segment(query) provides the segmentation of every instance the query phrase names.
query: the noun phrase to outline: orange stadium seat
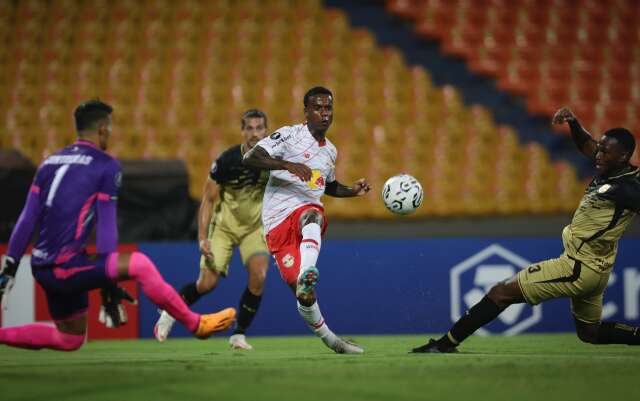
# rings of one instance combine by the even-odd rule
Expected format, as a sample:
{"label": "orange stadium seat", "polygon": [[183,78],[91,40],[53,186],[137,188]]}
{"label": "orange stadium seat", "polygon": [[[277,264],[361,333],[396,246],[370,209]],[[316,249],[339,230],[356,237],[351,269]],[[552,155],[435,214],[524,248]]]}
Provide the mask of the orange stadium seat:
{"label": "orange stadium seat", "polygon": [[[212,160],[225,148],[240,141],[239,115],[251,106],[261,108],[268,113],[270,129],[303,121],[302,96],[309,86],[321,84],[330,87],[336,95],[335,123],[329,135],[339,148],[338,175],[345,183],[367,175],[377,192],[389,176],[403,171],[413,174],[424,184],[426,200],[418,216],[569,211],[581,193],[575,173],[569,165],[552,163],[542,148],[521,145],[510,128],[497,126],[485,108],[465,106],[455,87],[435,88],[427,71],[419,67],[408,67],[399,51],[380,48],[369,31],[351,28],[343,12],[324,8],[319,0],[274,0],[248,2],[191,0],[185,2],[116,0],[98,7],[79,0],[62,0],[54,2],[0,2],[0,35],[12,38],[0,53],[0,102],[6,112],[0,116],[0,146],[19,148],[35,161],[74,139],[71,110],[80,100],[99,97],[115,105],[112,153],[122,158],[183,158],[189,167],[191,195],[199,197]],[[553,18],[544,7],[558,8],[553,1],[536,8],[530,1],[489,0],[484,2],[428,0],[397,0],[387,2],[389,12],[415,20],[418,31],[446,42],[453,53],[474,61],[474,69],[498,76],[507,87],[527,95],[541,80],[565,82],[561,90],[540,90],[535,93],[544,113],[562,96],[579,98],[595,112],[591,101],[603,101],[585,86],[592,71],[570,67],[578,59],[597,73],[604,67],[591,64],[597,51],[548,51],[544,44],[548,37],[562,38],[575,36],[604,45],[603,54],[622,55],[628,49],[609,37],[633,39],[635,30],[623,28],[602,35],[587,24],[582,34],[571,35],[556,22],[548,33],[545,27]],[[327,208],[339,218],[391,218],[377,195],[350,200],[328,199]],[[616,118],[640,120],[639,109],[609,99],[599,118],[603,125]],[[601,83],[609,98],[637,99],[638,93],[609,79]],[[602,75],[633,77],[638,83],[638,67],[625,69],[610,62]],[[549,201],[544,199],[559,187],[565,191]],[[590,6],[588,15],[597,15],[598,4]],[[556,171],[557,181],[542,179]],[[327,61],[317,65],[318,54]],[[629,56],[638,64],[639,56]]]}
{"label": "orange stadium seat", "polygon": [[[630,72],[640,69],[640,30],[636,28],[640,15],[640,8],[635,0],[600,1],[584,0],[578,2],[568,1],[491,1],[479,3],[460,1],[445,2],[434,0],[417,1],[401,0],[387,0],[387,8],[391,13],[415,21],[416,32],[442,41],[444,51],[467,59],[473,71],[498,78],[500,88],[527,97],[530,112],[548,115],[568,101],[592,104],[591,110],[604,107],[611,101],[627,103],[634,102],[633,93],[640,93],[640,81],[637,74],[633,77]],[[607,111],[605,120],[621,118],[617,125],[626,125],[636,132],[640,127],[634,116],[629,114],[612,114]],[[521,73],[526,74],[538,70],[542,81],[521,78]],[[615,83],[599,84],[602,77],[615,77]],[[582,119],[595,120],[596,116],[578,115]],[[528,65],[528,69],[519,65]]]}

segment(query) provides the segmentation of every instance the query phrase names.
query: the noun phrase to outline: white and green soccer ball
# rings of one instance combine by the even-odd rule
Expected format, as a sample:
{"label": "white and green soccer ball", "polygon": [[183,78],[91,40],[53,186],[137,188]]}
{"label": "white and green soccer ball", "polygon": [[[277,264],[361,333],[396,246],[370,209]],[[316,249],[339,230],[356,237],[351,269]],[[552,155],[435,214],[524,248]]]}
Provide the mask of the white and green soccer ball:
{"label": "white and green soccer ball", "polygon": [[405,215],[413,213],[417,208],[421,206],[423,199],[423,190],[421,185],[416,178],[408,174],[399,174],[388,179],[383,186],[382,195],[383,201],[387,209],[396,214]]}

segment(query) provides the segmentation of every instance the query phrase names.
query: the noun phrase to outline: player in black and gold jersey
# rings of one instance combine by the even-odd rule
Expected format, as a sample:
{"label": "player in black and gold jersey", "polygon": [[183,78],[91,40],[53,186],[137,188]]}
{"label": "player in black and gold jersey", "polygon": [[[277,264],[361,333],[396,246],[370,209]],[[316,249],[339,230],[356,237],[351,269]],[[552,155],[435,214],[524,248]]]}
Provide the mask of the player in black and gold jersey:
{"label": "player in black and gold jersey", "polygon": [[603,296],[615,258],[620,237],[640,210],[640,170],[629,163],[635,148],[634,136],[623,127],[607,130],[597,142],[583,129],[571,111],[564,107],[554,115],[553,122],[557,124],[568,123],[571,129],[571,136],[580,151],[595,162],[597,175],[588,186],[570,224],[564,228],[562,236],[565,252],[558,258],[536,263],[521,271],[512,279],[496,284],[485,297],[456,322],[448,333],[438,340],[430,339],[428,343],[411,350],[418,353],[437,353],[456,352],[459,344],[479,328],[492,321],[509,305],[526,302],[532,305],[551,299],[565,297],[570,298],[577,334],[581,341],[594,344],[619,344],[640,345],[640,328],[613,322],[601,322]]}
{"label": "player in black and gold jersey", "polygon": [[[229,341],[233,349],[249,349],[253,348],[246,342],[245,332],[250,325],[258,309],[260,304],[269,261],[269,254],[264,239],[261,218],[262,201],[265,187],[269,177],[269,172],[256,170],[242,165],[243,155],[267,134],[267,116],[261,111],[254,108],[245,112],[241,119],[241,130],[244,142],[225,150],[211,166],[210,174],[205,184],[203,197],[198,217],[199,229],[199,246],[201,254],[200,273],[197,281],[188,284],[179,292],[188,305],[195,303],[201,296],[213,290],[221,277],[227,277],[230,259],[235,246],[239,247],[242,260],[248,272],[248,285],[241,297],[236,329]],[[154,329],[154,334],[159,341],[166,341],[175,320],[163,311]]]}

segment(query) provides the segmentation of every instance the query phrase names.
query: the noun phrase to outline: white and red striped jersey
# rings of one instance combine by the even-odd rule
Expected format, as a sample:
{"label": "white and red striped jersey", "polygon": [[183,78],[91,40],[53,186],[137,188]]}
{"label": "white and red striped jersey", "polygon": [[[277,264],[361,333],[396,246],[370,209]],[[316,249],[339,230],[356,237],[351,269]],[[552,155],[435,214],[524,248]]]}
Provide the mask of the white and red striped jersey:
{"label": "white and red striped jersey", "polygon": [[327,139],[318,142],[310,132],[306,124],[299,124],[292,126],[285,126],[279,129],[269,136],[259,141],[257,145],[264,149],[272,157],[307,165],[312,171],[312,177],[310,181],[304,182],[286,170],[272,170],[265,191],[262,212],[262,220],[266,234],[287,218],[298,207],[308,204],[314,204],[322,206],[320,199],[323,194],[327,183],[335,181],[335,166],[337,155],[337,148]]}

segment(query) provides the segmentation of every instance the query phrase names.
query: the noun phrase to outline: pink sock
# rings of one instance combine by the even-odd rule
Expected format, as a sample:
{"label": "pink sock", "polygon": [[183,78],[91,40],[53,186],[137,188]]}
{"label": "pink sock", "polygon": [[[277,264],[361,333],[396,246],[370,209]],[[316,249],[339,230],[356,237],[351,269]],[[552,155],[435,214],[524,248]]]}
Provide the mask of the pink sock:
{"label": "pink sock", "polygon": [[114,281],[117,281],[118,275],[118,265],[119,253],[117,252],[113,252],[108,255],[106,263],[106,273],[109,278]]}
{"label": "pink sock", "polygon": [[185,325],[190,332],[195,332],[199,326],[200,315],[193,312],[189,309],[180,295],[175,290],[175,289],[165,282],[154,264],[145,254],[138,252],[134,252],[131,256],[129,264],[128,275],[140,283],[142,290],[147,297],[160,308],[166,311],[173,317]]}
{"label": "pink sock", "polygon": [[85,335],[76,335],[64,333],[57,330],[57,328],[41,323],[27,325],[0,329],[0,344],[4,344],[9,346],[37,350],[46,348],[63,351],[74,351],[78,349],[84,344]]}

